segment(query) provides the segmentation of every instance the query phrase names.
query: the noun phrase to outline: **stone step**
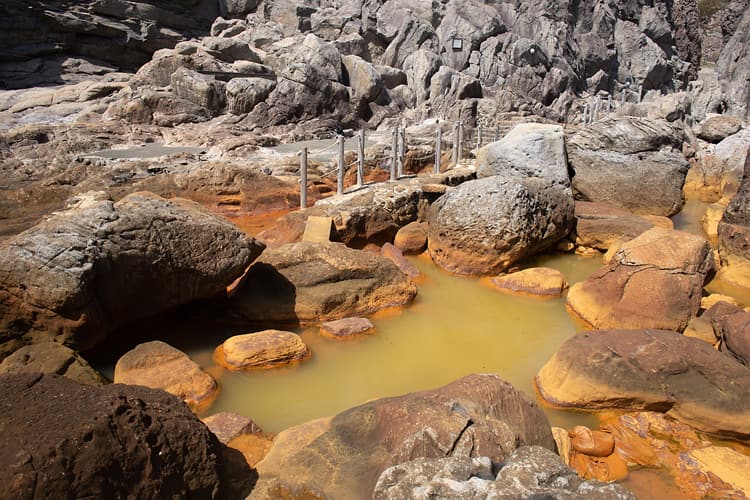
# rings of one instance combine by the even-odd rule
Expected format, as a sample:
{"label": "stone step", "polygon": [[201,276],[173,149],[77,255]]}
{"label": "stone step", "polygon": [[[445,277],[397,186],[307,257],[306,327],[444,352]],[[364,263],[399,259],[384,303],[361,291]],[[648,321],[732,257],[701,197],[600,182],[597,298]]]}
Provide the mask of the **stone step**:
{"label": "stone step", "polygon": [[330,241],[333,228],[333,220],[331,217],[317,216],[309,216],[306,222],[305,229],[303,234],[302,241],[315,242],[325,242]]}

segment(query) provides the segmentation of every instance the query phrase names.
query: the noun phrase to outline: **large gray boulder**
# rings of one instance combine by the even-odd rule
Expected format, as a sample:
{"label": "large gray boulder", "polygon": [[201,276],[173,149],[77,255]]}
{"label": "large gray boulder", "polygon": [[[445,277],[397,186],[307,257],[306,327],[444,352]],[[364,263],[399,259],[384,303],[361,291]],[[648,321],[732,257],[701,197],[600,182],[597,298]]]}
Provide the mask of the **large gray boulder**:
{"label": "large gray boulder", "polygon": [[55,214],[32,228],[3,243],[0,247],[0,351],[3,357],[25,344],[46,340],[53,340],[83,349],[92,347],[124,323],[152,315],[175,306],[225,293],[226,286],[232,283],[260,253],[265,246],[236,229],[232,224],[217,217],[195,203],[179,199],[167,200],[147,192],[139,192],[127,196],[116,203],[97,193],[81,196],[66,210]]}
{"label": "large gray boulder", "polygon": [[355,55],[342,56],[342,61],[346,70],[348,75],[349,85],[352,90],[352,101],[356,107],[365,105],[377,99],[381,94],[385,88],[381,75],[374,65]]}
{"label": "large gray boulder", "polygon": [[568,173],[562,126],[527,123],[516,126],[504,139],[481,149],[477,155],[477,174],[480,179],[465,183],[440,198],[431,208],[429,219],[428,250],[437,264],[453,272],[478,275],[500,273],[522,258],[543,251],[568,234],[572,227],[574,215],[574,202]]}
{"label": "large gray boulder", "polygon": [[734,34],[722,51],[717,66],[719,79],[726,94],[730,112],[744,119],[750,118],[750,80],[748,76],[750,72],[750,9],[746,9]]}
{"label": "large gray boulder", "polygon": [[171,83],[173,91],[180,98],[185,99],[198,105],[213,114],[218,114],[223,110],[226,104],[226,84],[212,76],[205,75],[189,69],[184,68],[180,68],[171,75]]}
{"label": "large gray boulder", "polygon": [[276,80],[269,78],[249,77],[251,78],[234,78],[226,84],[226,91],[227,111],[236,115],[248,113],[258,104],[264,101],[276,86]]}
{"label": "large gray boulder", "polygon": [[444,195],[432,206],[429,214],[428,249],[435,263],[452,272],[469,275],[492,275],[501,273],[517,261],[545,250],[567,235],[572,226],[574,206],[572,196],[548,189],[539,178],[529,183],[502,176],[492,176],[464,183]]}
{"label": "large gray boulder", "polygon": [[623,208],[638,214],[672,215],[680,211],[684,203],[682,190],[688,170],[688,164],[680,152],[684,132],[666,121],[646,118],[612,116],[584,128],[569,139],[568,158],[574,173],[572,184],[576,199],[594,202],[603,202]]}
{"label": "large gray boulder", "polygon": [[410,54],[403,63],[403,69],[407,77],[408,86],[415,92],[418,104],[427,100],[430,96],[430,86],[432,77],[438,70],[443,63],[441,58],[433,52],[425,50],[419,50]]}
{"label": "large gray boulder", "polygon": [[659,45],[643,32],[634,23],[624,20],[618,20],[615,26],[615,43],[619,61],[618,80],[623,81],[630,77],[647,88],[661,88],[671,80],[671,68],[667,56]]}

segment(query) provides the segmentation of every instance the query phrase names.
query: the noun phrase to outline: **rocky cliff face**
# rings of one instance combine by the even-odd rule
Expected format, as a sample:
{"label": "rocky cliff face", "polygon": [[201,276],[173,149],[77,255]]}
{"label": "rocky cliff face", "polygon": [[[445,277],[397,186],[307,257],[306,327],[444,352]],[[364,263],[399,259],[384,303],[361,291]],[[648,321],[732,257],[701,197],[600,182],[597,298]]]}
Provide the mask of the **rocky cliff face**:
{"label": "rocky cliff face", "polygon": [[[362,119],[376,125],[386,116],[416,108],[416,119],[430,115],[484,122],[499,111],[531,111],[553,118],[565,117],[576,94],[603,91],[618,95],[629,81],[646,89],[671,90],[681,88],[693,77],[700,57],[696,0],[642,2],[638,0],[547,0],[543,2],[458,0],[422,1],[367,0],[354,2],[322,0],[300,4],[286,0],[242,1],[192,0],[139,3],[110,0],[80,3],[59,1],[33,7],[15,1],[1,7],[7,28],[0,37],[9,49],[0,68],[1,86],[14,87],[65,79],[74,72],[101,72],[138,67],[154,53],[132,84],[139,88],[171,85],[174,96],[206,108],[208,117],[227,112],[250,115],[249,124],[262,127],[304,121],[324,115],[339,121]],[[209,38],[177,42],[206,31],[209,22],[219,13],[225,14],[211,25]],[[175,72],[182,67],[195,73]]]}
{"label": "rocky cliff face", "polygon": [[156,50],[173,46],[179,41],[188,37],[206,34],[211,23],[219,14],[219,2],[215,0],[144,0],[137,2],[121,0],[90,0],[78,1],[62,0],[42,1],[5,0],[0,6],[0,88],[20,88],[41,84],[60,83],[93,74],[101,74],[118,70],[134,70],[147,61]]}

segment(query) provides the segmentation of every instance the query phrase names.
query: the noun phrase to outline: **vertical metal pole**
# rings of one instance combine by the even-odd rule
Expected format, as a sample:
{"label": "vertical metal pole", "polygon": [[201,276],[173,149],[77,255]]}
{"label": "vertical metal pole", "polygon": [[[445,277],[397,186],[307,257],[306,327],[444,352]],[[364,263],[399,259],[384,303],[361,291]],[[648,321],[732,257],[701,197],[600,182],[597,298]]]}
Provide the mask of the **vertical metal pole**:
{"label": "vertical metal pole", "polygon": [[454,126],[453,151],[452,149],[452,160],[451,162],[454,167],[458,164],[458,159],[459,144],[458,146],[459,138],[459,123],[456,123]]}
{"label": "vertical metal pole", "polygon": [[621,93],[621,105],[624,105],[625,102],[627,89],[623,89]]}
{"label": "vertical metal pole", "polygon": [[598,95],[594,102],[591,117],[591,123],[592,123],[598,119],[598,117],[600,102]]}
{"label": "vertical metal pole", "polygon": [[397,180],[397,176],[396,167],[397,159],[398,137],[398,130],[397,128],[393,130],[392,135],[391,167],[390,172],[390,180]]}
{"label": "vertical metal pole", "polygon": [[359,131],[358,142],[358,157],[357,180],[357,185],[361,187],[364,183],[364,172],[365,150],[365,130],[363,129]]}
{"label": "vertical metal pole", "polygon": [[439,121],[437,123],[436,137],[435,148],[435,160],[434,173],[439,174],[440,172],[441,148],[442,137],[441,136],[441,127]]}
{"label": "vertical metal pole", "polygon": [[494,142],[497,142],[499,139],[499,130],[496,126],[494,129]]}
{"label": "vertical metal pole", "polygon": [[587,124],[588,120],[588,104],[584,104],[583,113],[583,117],[582,122],[583,120],[583,124]]}
{"label": "vertical metal pole", "polygon": [[337,195],[342,195],[344,192],[344,171],[345,167],[344,162],[344,136],[342,135],[338,137],[339,146],[338,161]]}
{"label": "vertical metal pole", "polygon": [[400,135],[399,143],[398,152],[399,150],[398,168],[397,175],[400,179],[404,174],[405,152],[405,147],[406,129],[402,127],[399,131],[399,137]]}
{"label": "vertical metal pole", "polygon": [[643,95],[643,86],[641,85],[639,86],[638,97],[638,103],[641,103]]}
{"label": "vertical metal pole", "polygon": [[301,152],[300,161],[300,208],[305,209],[307,206],[307,169],[308,167],[307,163],[308,151],[307,147],[304,147]]}
{"label": "vertical metal pole", "polygon": [[482,127],[480,126],[478,126],[477,131],[477,144],[476,148],[477,150],[481,148],[482,146]]}
{"label": "vertical metal pole", "polygon": [[458,133],[458,156],[459,162],[463,157],[463,126],[462,122],[459,122]]}

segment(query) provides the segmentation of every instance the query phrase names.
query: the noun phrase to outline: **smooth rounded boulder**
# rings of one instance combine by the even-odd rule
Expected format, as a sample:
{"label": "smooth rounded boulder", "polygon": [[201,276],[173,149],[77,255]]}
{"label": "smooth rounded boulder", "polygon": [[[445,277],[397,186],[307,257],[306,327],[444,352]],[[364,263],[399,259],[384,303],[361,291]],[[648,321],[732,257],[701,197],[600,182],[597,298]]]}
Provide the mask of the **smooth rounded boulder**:
{"label": "smooth rounded boulder", "polygon": [[671,221],[665,217],[644,217],[636,215],[626,210],[607,203],[576,201],[575,206],[575,226],[574,231],[576,244],[605,251],[611,247],[615,242],[623,242],[634,238],[657,225],[672,225]]}
{"label": "smooth rounded boulder", "polygon": [[165,199],[148,192],[136,192],[114,203],[102,193],[88,193],[73,200],[68,209],[54,214],[34,227],[2,243],[0,251],[0,358],[23,345],[45,339],[85,350],[99,343],[111,332],[125,323],[149,316],[192,301],[210,298],[222,293],[262,251],[264,245],[236,229],[232,224],[212,214],[194,202],[178,199]]}
{"label": "smooth rounded boulder", "polygon": [[221,444],[179,398],[160,390],[117,384],[97,388],[81,384],[57,375],[0,375],[0,398],[4,407],[0,425],[0,482],[3,486],[3,496],[10,498],[33,498],[41,495],[51,498],[171,498],[175,497],[216,498],[225,495],[221,475],[224,464]]}
{"label": "smooth rounded boulder", "polygon": [[202,409],[209,405],[216,395],[218,390],[218,386],[215,380],[183,352],[161,341],[155,341],[140,344],[119,359],[115,367],[114,382],[123,384],[138,385],[154,388],[161,389],[182,399],[194,410]]}
{"label": "smooth rounded boulder", "polygon": [[371,313],[384,308],[403,305],[413,300],[417,292],[415,284],[389,260],[369,252],[351,249],[340,243],[299,242],[267,250],[248,270],[241,285],[231,300],[231,315],[248,322],[274,321],[289,324],[330,320]]}
{"label": "smooth rounded boulder", "polygon": [[566,341],[538,373],[535,380],[539,393],[543,399],[555,406],[594,410],[605,409],[646,410],[663,412],[704,432],[731,438],[746,439],[750,436],[750,393],[746,389],[750,383],[750,369],[703,341],[665,330],[602,330],[581,333]]}
{"label": "smooth rounded boulder", "polygon": [[80,383],[98,387],[105,385],[109,382],[98,372],[90,366],[88,362],[77,353],[68,347],[52,342],[42,342],[25,346],[15,351],[0,362],[0,373],[16,374],[27,373],[59,374]]}
{"label": "smooth rounded boulder", "polygon": [[622,328],[656,328],[683,331],[699,310],[703,286],[713,268],[713,254],[709,243],[703,238],[688,233],[655,227],[622,245],[607,264],[583,282],[576,283],[569,289],[566,306],[569,312],[591,329]]}
{"label": "smooth rounded boulder", "polygon": [[223,366],[231,370],[240,370],[256,368],[268,368],[285,365],[305,359],[310,355],[310,351],[298,335],[292,332],[273,330],[265,330],[263,331],[230,337],[220,346],[215,351],[217,361]]}
{"label": "smooth rounded boulder", "polygon": [[259,479],[251,498],[277,498],[285,492],[314,492],[318,497],[345,498],[370,496],[381,473],[388,467],[422,457],[428,458],[484,456],[497,463],[505,461],[519,445],[539,445],[553,451],[555,446],[547,420],[539,406],[522,393],[495,375],[468,375],[439,389],[372,401],[340,413],[334,417],[315,420],[283,431],[276,438],[268,454],[257,466]]}

